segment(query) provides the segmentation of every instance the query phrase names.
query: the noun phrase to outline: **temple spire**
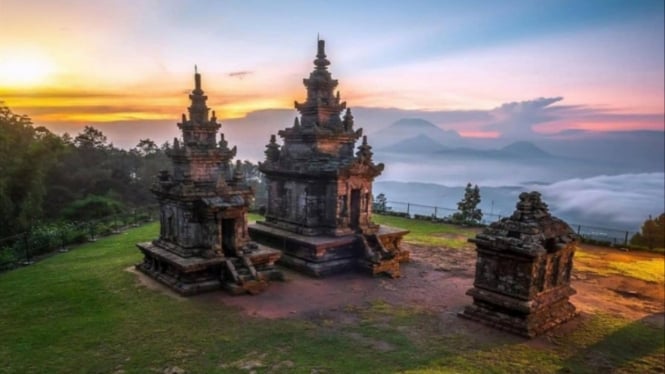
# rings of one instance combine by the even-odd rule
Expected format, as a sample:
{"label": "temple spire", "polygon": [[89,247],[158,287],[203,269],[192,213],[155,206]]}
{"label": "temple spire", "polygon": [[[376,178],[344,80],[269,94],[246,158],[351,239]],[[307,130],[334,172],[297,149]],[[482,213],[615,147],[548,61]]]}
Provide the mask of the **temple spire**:
{"label": "temple spire", "polygon": [[367,136],[363,136],[362,141],[362,143],[358,148],[356,155],[356,157],[360,162],[365,163],[370,163],[372,160],[373,153],[371,150],[372,147],[368,144],[367,140]]}
{"label": "temple spire", "polygon": [[195,80],[195,87],[189,96],[191,103],[189,110],[189,114],[190,120],[197,124],[203,124],[209,121],[209,114],[208,116],[209,109],[206,104],[207,97],[202,89],[201,84],[201,75],[198,71],[197,65],[195,65],[195,72],[194,76]]}
{"label": "temple spire", "polygon": [[197,65],[195,65],[195,91],[201,91],[201,76],[198,72]]}
{"label": "temple spire", "polygon": [[319,39],[317,41],[317,51],[316,60],[314,60],[314,64],[315,64],[317,70],[326,70],[328,65],[330,65],[330,61],[326,59],[325,48],[325,40]]}

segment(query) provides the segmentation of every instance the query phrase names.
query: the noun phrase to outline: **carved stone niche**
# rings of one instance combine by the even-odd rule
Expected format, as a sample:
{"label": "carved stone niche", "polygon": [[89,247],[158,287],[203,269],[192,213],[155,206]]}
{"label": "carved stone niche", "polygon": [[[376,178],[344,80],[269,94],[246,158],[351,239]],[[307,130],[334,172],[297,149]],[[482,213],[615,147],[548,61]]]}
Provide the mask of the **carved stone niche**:
{"label": "carved stone niche", "polygon": [[534,337],[573,318],[576,314],[574,305],[569,302],[569,297],[577,292],[570,285],[576,241],[575,232],[563,221],[550,215],[547,205],[543,203],[538,192],[520,194],[516,210],[512,216],[491,224],[488,228],[469,241],[475,243],[477,248],[477,260],[474,286],[466,293],[473,298],[473,304],[464,308],[459,316],[528,337]]}

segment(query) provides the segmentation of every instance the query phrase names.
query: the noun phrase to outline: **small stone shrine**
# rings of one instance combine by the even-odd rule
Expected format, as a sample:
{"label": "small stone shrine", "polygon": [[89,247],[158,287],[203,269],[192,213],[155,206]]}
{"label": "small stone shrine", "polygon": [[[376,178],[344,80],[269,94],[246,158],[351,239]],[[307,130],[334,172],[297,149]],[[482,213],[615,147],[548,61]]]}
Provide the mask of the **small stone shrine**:
{"label": "small stone shrine", "polygon": [[234,294],[261,292],[270,280],[283,278],[273,265],[281,255],[279,251],[260,246],[250,241],[247,230],[247,210],[253,195],[252,189],[245,183],[239,161],[233,173],[229,164],[236,154],[236,147],[229,149],[222,133],[218,142],[217,133],[221,126],[217,121],[214,110],[210,116],[206,103],[207,97],[202,90],[200,73],[195,72],[195,87],[190,95],[189,120],[183,113],[182,120],[178,125],[182,132],[182,143],[174,138],[173,148],[167,153],[173,164],[173,176],[166,170],[162,171],[152,189],[158,200],[160,208],[160,236],[155,241],[136,244],[144,256],[143,262],[136,265],[137,269],[163,283],[184,296],[223,288]]}
{"label": "small stone shrine", "polygon": [[[362,129],[354,130],[354,117],[335,90],[339,82],[332,78],[327,68],[330,63],[326,58],[324,40],[319,40],[314,70],[304,82],[308,96],[304,103],[294,102],[302,117],[295,119],[293,126],[277,132],[284,142],[281,147],[277,144],[275,135],[271,135],[266,151],[266,160],[259,165],[267,180],[268,195],[265,220],[249,227],[252,239],[282,250],[283,254],[280,263],[315,276],[323,276],[361,266],[370,270],[373,274],[386,273],[394,277],[400,276],[399,263],[409,260],[409,252],[400,248],[401,239],[408,231],[382,227],[372,222],[372,182],[382,171],[385,165],[373,163],[371,149],[362,133]],[[354,156],[354,144],[361,137],[362,142]]]}
{"label": "small stone shrine", "polygon": [[576,242],[576,236],[573,230],[563,221],[550,215],[548,208],[538,192],[520,194],[516,210],[512,216],[491,224],[486,230],[469,240],[477,245],[477,260],[474,287],[467,292],[473,299],[473,304],[465,308],[459,315],[474,320],[527,337],[534,337],[576,316],[575,308],[568,300],[576,291],[569,285]]}

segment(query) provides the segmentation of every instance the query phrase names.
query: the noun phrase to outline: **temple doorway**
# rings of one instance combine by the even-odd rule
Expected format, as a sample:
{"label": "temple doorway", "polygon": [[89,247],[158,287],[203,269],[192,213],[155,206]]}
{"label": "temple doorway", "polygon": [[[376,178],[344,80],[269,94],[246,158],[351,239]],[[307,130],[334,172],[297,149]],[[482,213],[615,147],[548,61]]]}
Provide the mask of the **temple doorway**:
{"label": "temple doorway", "polygon": [[235,227],[235,219],[222,219],[222,245],[223,251],[225,256],[236,256],[235,239],[236,232]]}
{"label": "temple doorway", "polygon": [[360,189],[351,189],[350,210],[350,224],[352,229],[357,230],[360,225]]}

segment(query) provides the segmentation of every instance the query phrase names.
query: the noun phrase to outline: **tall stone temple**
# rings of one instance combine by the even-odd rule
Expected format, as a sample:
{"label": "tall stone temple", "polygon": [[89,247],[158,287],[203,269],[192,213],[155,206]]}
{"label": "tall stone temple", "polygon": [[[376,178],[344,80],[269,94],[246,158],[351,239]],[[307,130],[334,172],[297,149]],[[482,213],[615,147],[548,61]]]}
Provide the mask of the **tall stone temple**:
{"label": "tall stone temple", "polygon": [[178,126],[182,132],[182,141],[174,139],[173,146],[168,155],[172,162],[173,174],[163,170],[152,188],[160,207],[160,235],[155,241],[136,244],[145,257],[137,269],[163,283],[184,296],[222,288],[234,293],[255,293],[263,290],[270,279],[281,279],[281,274],[273,267],[281,254],[278,250],[270,249],[251,242],[248,235],[246,214],[253,192],[244,179],[240,162],[232,169],[230,163],[236,153],[236,147],[229,149],[222,132],[218,141],[217,133],[221,126],[206,104],[207,97],[201,87],[201,75],[195,70],[195,86],[190,95],[189,119],[184,113]]}
{"label": "tall stone temple", "polygon": [[[401,239],[408,231],[382,227],[372,222],[372,181],[384,170],[384,165],[373,162],[371,149],[361,129],[355,130],[353,115],[335,90],[338,84],[328,70],[324,40],[319,40],[314,69],[303,82],[307,90],[307,100],[302,103],[294,102],[300,118],[296,117],[293,126],[277,132],[283,140],[283,146],[278,145],[274,134],[265,149],[266,159],[259,165],[267,180],[268,198],[265,220],[250,227],[250,234],[254,240],[282,250],[283,254],[280,263],[312,275],[319,276],[360,267],[368,268],[373,274],[385,272],[394,277],[399,276],[399,263],[408,260],[410,253],[400,248]],[[361,138],[362,142],[354,153],[355,142]]]}

